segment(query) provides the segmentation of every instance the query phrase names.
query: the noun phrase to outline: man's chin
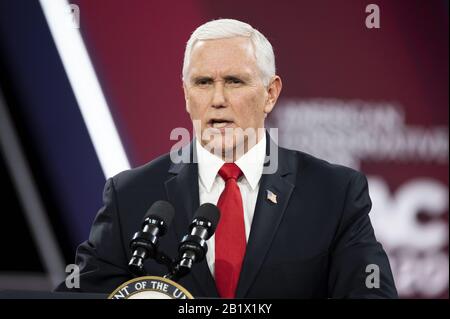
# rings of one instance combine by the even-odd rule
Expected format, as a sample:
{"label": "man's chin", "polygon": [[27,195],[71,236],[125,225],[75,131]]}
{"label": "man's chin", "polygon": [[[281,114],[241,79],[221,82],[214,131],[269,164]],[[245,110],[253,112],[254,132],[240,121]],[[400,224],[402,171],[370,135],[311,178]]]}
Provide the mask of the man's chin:
{"label": "man's chin", "polygon": [[204,140],[203,139],[202,144],[208,151],[213,152],[220,154],[227,152],[228,152],[234,149],[235,145],[233,141],[228,141],[218,138],[219,139],[209,140]]}
{"label": "man's chin", "polygon": [[234,158],[235,158],[235,154],[236,144],[233,140],[229,140],[222,138],[215,138],[217,139],[209,140],[203,140],[202,142],[202,146],[211,153],[223,159],[227,158],[228,160],[226,161],[229,161]]}

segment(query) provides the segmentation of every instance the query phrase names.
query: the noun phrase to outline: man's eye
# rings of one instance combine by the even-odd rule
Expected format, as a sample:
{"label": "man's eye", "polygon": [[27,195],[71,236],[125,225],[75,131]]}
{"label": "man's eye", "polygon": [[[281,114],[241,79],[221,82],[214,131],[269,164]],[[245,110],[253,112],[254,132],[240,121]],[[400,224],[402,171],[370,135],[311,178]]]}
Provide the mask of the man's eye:
{"label": "man's eye", "polygon": [[241,84],[243,83],[240,79],[236,78],[230,78],[229,80],[228,78],[226,82],[230,84]]}
{"label": "man's eye", "polygon": [[196,81],[195,84],[198,85],[206,85],[211,84],[212,81],[208,79],[200,79]]}

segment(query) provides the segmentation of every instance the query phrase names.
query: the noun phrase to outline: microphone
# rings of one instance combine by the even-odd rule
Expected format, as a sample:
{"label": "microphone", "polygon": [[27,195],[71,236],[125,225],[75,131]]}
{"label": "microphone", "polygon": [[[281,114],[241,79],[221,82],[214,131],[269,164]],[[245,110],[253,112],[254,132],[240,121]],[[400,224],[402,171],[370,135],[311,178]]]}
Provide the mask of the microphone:
{"label": "microphone", "polygon": [[214,233],[220,218],[220,212],[216,205],[205,203],[198,208],[196,212],[193,220],[189,228],[190,234],[184,236],[179,246],[179,255],[181,258],[175,267],[173,272],[167,275],[165,277],[176,281],[189,273],[194,263],[200,263],[204,258],[208,249],[206,242]]}
{"label": "microphone", "polygon": [[155,202],[148,210],[145,215],[142,225],[141,230],[135,233],[130,243],[130,247],[133,252],[128,266],[133,273],[137,275],[143,275],[143,270],[144,262],[148,257],[155,258],[158,254],[157,250],[159,238],[165,234],[175,214],[175,209],[169,202],[160,200]]}

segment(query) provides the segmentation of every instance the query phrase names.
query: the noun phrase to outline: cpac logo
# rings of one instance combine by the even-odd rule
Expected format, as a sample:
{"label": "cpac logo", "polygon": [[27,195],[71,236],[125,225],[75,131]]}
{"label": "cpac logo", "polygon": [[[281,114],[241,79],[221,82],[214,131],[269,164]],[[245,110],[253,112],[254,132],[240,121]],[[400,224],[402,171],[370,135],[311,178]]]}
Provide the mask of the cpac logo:
{"label": "cpac logo", "polygon": [[418,212],[425,212],[436,217],[444,213],[448,207],[448,190],[447,186],[432,179],[415,179],[401,186],[396,192],[395,196],[391,197],[389,189],[384,180],[376,177],[370,177],[369,181],[371,197],[374,203],[371,215],[374,228],[377,230],[378,239],[389,244],[390,248],[407,247],[422,250],[428,250],[442,247],[448,239],[448,229],[446,224],[438,220],[431,220],[425,223],[420,223],[417,217]]}
{"label": "cpac logo", "polygon": [[[389,255],[399,295],[408,296],[419,294],[429,296],[435,296],[443,292],[448,286],[449,277],[448,270],[448,258],[443,249],[448,243],[448,224],[441,218],[448,209],[448,187],[434,179],[426,178],[420,178],[414,179],[404,184],[392,196],[385,181],[377,177],[369,177],[369,184],[370,192],[373,203],[373,208],[370,215],[377,238],[385,247]],[[430,216],[426,222],[421,222],[418,217],[420,212]]]}

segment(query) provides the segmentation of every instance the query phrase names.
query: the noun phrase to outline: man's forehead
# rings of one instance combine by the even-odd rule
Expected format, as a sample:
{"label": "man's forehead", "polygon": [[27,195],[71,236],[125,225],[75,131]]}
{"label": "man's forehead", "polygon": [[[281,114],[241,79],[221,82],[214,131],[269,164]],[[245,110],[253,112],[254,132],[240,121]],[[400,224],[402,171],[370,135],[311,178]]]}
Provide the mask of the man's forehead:
{"label": "man's forehead", "polygon": [[222,59],[233,58],[237,58],[254,59],[254,52],[252,44],[249,38],[241,37],[236,37],[232,38],[228,38],[209,40],[200,40],[195,43],[192,49],[191,54],[191,60],[202,59],[200,60],[220,58]]}
{"label": "man's forehead", "polygon": [[237,77],[243,79],[249,79],[256,74],[249,69],[244,69],[236,67],[227,69],[218,70],[198,69],[194,68],[192,69],[189,77],[192,79],[202,78],[204,77],[211,78],[215,78],[219,77],[222,78],[233,77]]}
{"label": "man's forehead", "polygon": [[250,75],[254,73],[254,69],[256,66],[256,60],[254,56],[252,44],[249,38],[241,37],[210,40],[200,40],[196,42],[193,48],[191,57],[190,70],[191,76],[202,75],[207,75],[204,73],[215,73],[219,72],[223,74],[232,75]]}
{"label": "man's forehead", "polygon": [[243,48],[248,48],[246,47],[251,46],[251,41],[249,37],[238,36],[236,37],[223,38],[215,39],[197,40],[194,44],[192,48],[192,50],[200,48],[216,46],[221,46],[228,47],[239,46]]}

